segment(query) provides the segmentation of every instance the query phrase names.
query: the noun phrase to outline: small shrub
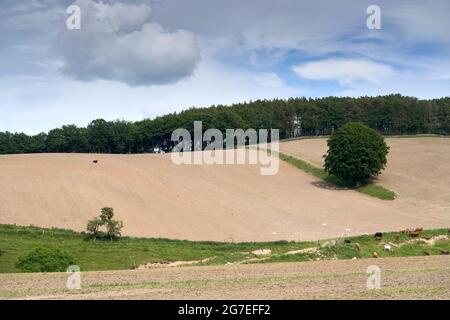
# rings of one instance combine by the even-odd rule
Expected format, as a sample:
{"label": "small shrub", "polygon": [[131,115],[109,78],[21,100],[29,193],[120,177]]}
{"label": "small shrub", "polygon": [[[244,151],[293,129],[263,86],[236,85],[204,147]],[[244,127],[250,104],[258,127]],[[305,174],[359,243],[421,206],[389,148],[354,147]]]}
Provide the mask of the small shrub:
{"label": "small shrub", "polygon": [[121,235],[121,229],[123,228],[123,224],[121,221],[113,220],[109,220],[106,224],[108,238],[109,236],[110,240],[112,240],[117,237],[120,237]]}
{"label": "small shrub", "polygon": [[92,238],[95,240],[98,237],[99,233],[99,229],[102,225],[103,224],[102,220],[98,218],[94,218],[93,220],[89,220],[87,224],[87,234]]}
{"label": "small shrub", "polygon": [[16,263],[16,268],[24,272],[62,272],[66,271],[67,267],[76,263],[75,259],[68,253],[57,248],[39,247],[28,253],[19,257]]}

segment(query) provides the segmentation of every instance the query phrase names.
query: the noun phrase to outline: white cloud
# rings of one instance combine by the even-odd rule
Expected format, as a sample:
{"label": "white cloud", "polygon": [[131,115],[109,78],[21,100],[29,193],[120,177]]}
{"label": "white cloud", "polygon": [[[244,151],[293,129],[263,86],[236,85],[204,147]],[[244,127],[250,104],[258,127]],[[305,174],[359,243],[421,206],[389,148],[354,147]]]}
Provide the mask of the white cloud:
{"label": "white cloud", "polygon": [[173,84],[147,87],[131,87],[122,83],[109,81],[83,82],[66,79],[57,76],[53,78],[37,79],[18,77],[0,78],[0,98],[0,130],[21,131],[32,134],[71,123],[86,126],[92,119],[101,118],[112,120],[122,118],[128,120],[140,120],[147,117],[151,118],[171,112],[183,110],[192,106],[203,107],[220,104],[224,105],[257,99],[288,98],[294,96],[305,95],[301,89],[285,85],[278,87],[263,85],[254,80],[261,74],[234,67],[224,66],[216,61],[204,59],[193,76]]}
{"label": "white cloud", "polygon": [[282,79],[275,73],[263,73],[256,75],[254,78],[257,84],[258,84],[264,87],[276,88],[280,88],[284,86]]}
{"label": "white cloud", "polygon": [[115,80],[126,83],[133,86],[171,83],[192,75],[200,59],[200,50],[195,37],[192,33],[182,30],[168,32],[155,22],[151,21],[151,8],[145,4],[125,4],[118,2],[111,4],[101,2],[97,3],[91,0],[78,0],[74,3],[81,7],[81,30],[69,30],[63,27],[60,32],[53,50],[63,63],[61,70],[64,74],[80,80],[94,80],[98,79]]}
{"label": "white cloud", "polygon": [[326,59],[324,60],[315,61],[292,67],[294,71],[298,76],[306,79],[315,80],[330,80],[339,82],[342,85],[350,85],[356,81],[364,81],[376,83],[385,78],[391,76],[394,72],[392,68],[388,65],[371,61],[366,59]]}

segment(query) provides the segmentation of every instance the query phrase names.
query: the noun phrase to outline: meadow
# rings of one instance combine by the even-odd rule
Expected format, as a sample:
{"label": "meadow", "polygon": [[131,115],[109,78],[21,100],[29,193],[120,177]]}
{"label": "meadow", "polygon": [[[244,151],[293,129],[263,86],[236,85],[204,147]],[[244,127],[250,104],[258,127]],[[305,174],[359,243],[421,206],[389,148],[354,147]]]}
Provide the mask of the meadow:
{"label": "meadow", "polygon": [[[141,265],[153,263],[157,266],[163,266],[171,262],[180,261],[201,261],[195,265],[210,265],[243,264],[277,262],[372,258],[374,251],[381,257],[394,257],[432,255],[438,255],[450,249],[449,233],[447,229],[424,230],[418,238],[410,238],[406,233],[402,234],[397,232],[385,233],[381,241],[375,240],[373,235],[364,235],[344,238],[319,241],[291,242],[286,241],[266,242],[252,242],[234,243],[228,242],[194,241],[125,237],[113,241],[105,240],[90,240],[84,233],[80,233],[69,230],[52,228],[48,229],[32,226],[0,225],[0,273],[8,273],[21,272],[15,266],[18,257],[38,247],[48,247],[61,249],[73,255],[82,271],[121,270],[134,269]],[[394,252],[383,251],[384,243],[392,243]],[[257,250],[270,250],[270,254],[259,254]],[[356,242],[360,245],[361,249],[357,251]],[[434,243],[430,244],[435,239]]]}

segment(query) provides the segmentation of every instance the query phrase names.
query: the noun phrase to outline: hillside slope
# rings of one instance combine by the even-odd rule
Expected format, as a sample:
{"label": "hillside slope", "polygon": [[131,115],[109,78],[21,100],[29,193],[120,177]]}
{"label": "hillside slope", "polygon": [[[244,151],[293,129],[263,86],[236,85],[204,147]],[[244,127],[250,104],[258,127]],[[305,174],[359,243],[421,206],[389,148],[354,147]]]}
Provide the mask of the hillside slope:
{"label": "hillside slope", "polygon": [[[394,191],[398,196],[397,202],[422,210],[424,214],[424,221],[436,214],[440,214],[450,220],[450,138],[423,137],[415,138],[387,138],[386,141],[390,148],[387,167],[378,178],[378,183]],[[317,166],[323,166],[324,160],[323,156],[327,150],[326,139],[302,139],[283,142],[279,145],[281,152],[300,158]]]}
{"label": "hillside slope", "polygon": [[[124,235],[199,240],[235,241],[312,240],[338,236],[350,228],[350,234],[360,234],[368,232],[396,230],[401,227],[420,226],[430,228],[450,226],[450,215],[447,207],[442,210],[426,210],[406,201],[382,201],[348,190],[329,190],[321,186],[317,179],[281,161],[279,173],[273,176],[261,176],[257,165],[204,165],[173,165],[169,155],[155,155],[36,154],[0,156],[0,223],[32,224],[45,227],[53,226],[81,230],[85,228],[86,221],[98,215],[100,208],[106,206],[114,207],[117,219],[124,220]],[[99,159],[95,165],[92,159]]]}

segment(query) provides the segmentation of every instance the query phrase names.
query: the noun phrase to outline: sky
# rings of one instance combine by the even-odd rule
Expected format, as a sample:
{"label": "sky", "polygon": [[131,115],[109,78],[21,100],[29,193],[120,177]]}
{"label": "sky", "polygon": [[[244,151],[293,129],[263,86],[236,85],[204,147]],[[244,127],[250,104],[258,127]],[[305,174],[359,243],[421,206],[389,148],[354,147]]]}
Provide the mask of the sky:
{"label": "sky", "polygon": [[[189,108],[273,98],[341,96],[371,96],[395,93],[422,98],[437,98],[450,95],[450,0],[348,0],[330,1],[276,0],[108,0],[0,0],[0,131],[22,132],[34,134],[67,124],[86,125],[96,117],[108,120],[123,119],[133,121],[154,117]],[[366,9],[375,4],[380,10],[380,29],[369,29],[367,25],[374,12]],[[67,28],[67,19],[74,27],[73,12],[66,10],[75,4],[80,10],[79,28]]]}

